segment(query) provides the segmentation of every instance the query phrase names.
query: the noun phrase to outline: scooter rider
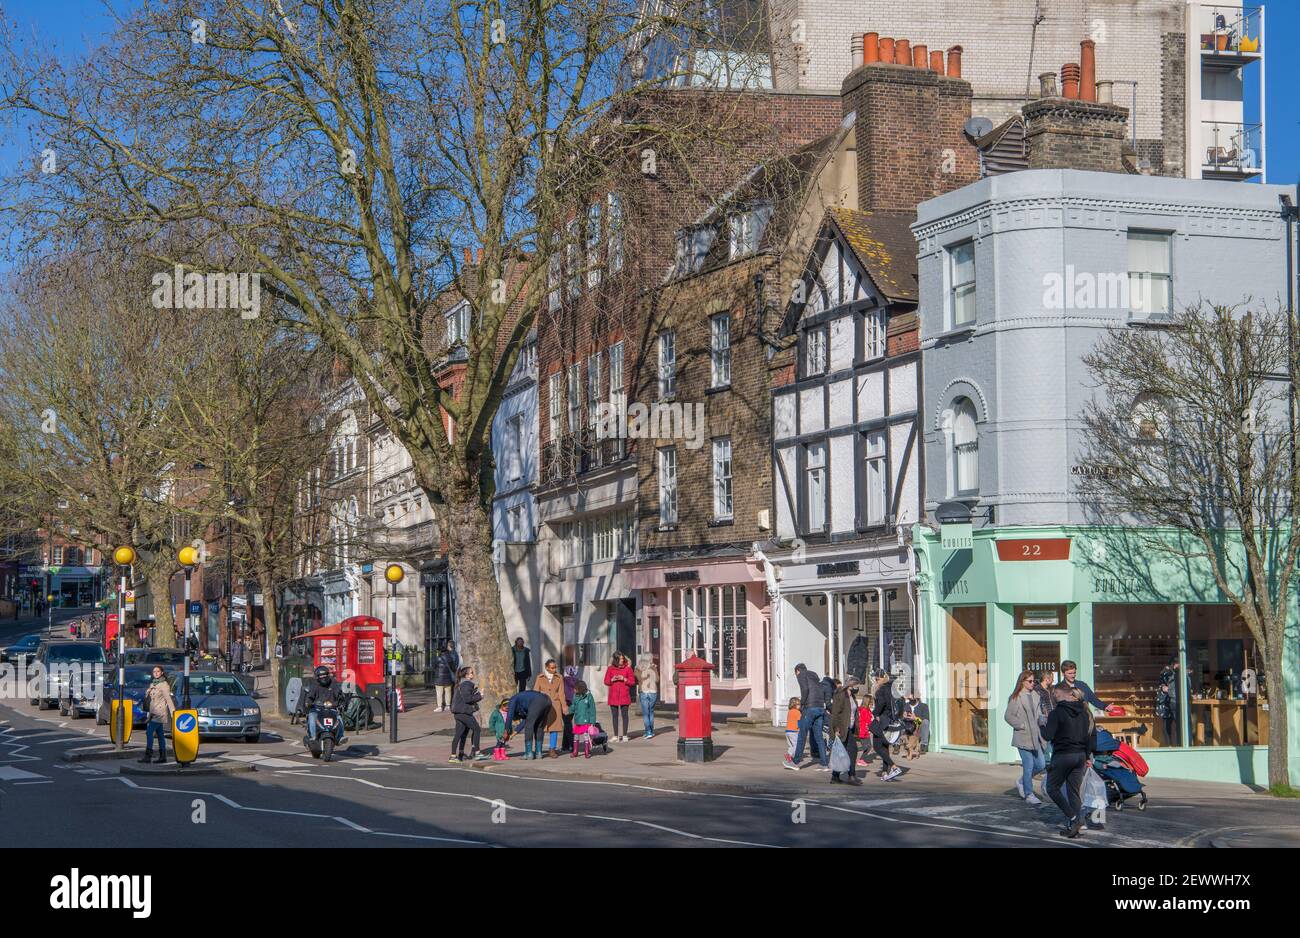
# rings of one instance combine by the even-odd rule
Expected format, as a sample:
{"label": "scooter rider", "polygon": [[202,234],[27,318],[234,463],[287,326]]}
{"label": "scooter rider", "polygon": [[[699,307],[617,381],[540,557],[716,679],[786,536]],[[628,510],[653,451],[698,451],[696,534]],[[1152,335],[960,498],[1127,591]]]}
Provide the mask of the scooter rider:
{"label": "scooter rider", "polygon": [[329,669],[323,665],[315,669],[315,683],[305,691],[302,699],[301,706],[307,717],[308,736],[313,739],[317,736],[317,714],[312,710],[313,706],[331,707],[341,712],[347,695],[340,683],[334,681]]}

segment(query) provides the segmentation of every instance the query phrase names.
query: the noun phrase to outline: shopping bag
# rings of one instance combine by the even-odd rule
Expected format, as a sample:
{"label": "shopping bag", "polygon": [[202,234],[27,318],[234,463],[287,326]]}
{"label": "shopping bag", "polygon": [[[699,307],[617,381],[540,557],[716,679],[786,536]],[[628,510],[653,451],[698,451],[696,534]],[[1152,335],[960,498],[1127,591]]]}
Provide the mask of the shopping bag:
{"label": "shopping bag", "polygon": [[830,762],[830,767],[833,772],[847,774],[851,768],[851,761],[847,750],[839,737],[835,737],[831,747]]}
{"label": "shopping bag", "polygon": [[1083,806],[1087,809],[1093,810],[1107,807],[1107,796],[1105,783],[1095,770],[1089,768],[1085,774],[1082,787],[1081,798]]}

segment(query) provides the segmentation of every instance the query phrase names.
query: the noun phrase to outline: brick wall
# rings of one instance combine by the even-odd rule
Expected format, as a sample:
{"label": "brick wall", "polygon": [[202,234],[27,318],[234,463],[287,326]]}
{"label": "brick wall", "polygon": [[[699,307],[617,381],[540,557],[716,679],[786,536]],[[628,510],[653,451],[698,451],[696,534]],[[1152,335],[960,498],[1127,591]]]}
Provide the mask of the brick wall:
{"label": "brick wall", "polygon": [[970,115],[971,88],[967,82],[938,75],[926,69],[886,64],[873,64],[856,69],[843,81],[842,102],[844,113],[857,112],[855,128],[858,151],[858,207],[863,210],[913,211],[917,203],[978,180],[978,154],[962,134],[962,127]]}
{"label": "brick wall", "polygon": [[1121,161],[1128,110],[1120,106],[1063,98],[1048,98],[1028,104],[1024,108],[1029,165],[1031,169],[1063,168],[1107,172],[1123,172]]}

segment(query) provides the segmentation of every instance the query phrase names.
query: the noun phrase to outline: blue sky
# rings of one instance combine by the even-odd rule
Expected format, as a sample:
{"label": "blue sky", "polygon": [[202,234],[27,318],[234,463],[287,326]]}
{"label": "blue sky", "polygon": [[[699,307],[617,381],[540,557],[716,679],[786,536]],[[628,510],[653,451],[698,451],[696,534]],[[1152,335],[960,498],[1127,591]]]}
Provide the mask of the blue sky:
{"label": "blue sky", "polygon": [[[1297,99],[1295,67],[1288,52],[1300,45],[1300,0],[1274,0],[1265,3],[1268,47],[1266,51],[1266,85],[1269,95],[1266,105],[1267,164],[1268,182],[1295,185],[1300,178],[1300,103]],[[0,6],[6,17],[16,20],[21,26],[64,56],[72,57],[90,48],[111,28],[112,20],[101,0],[0,0]],[[7,139],[0,147],[0,168],[9,169],[16,155]],[[132,0],[111,0],[111,5],[118,10],[132,6]]]}

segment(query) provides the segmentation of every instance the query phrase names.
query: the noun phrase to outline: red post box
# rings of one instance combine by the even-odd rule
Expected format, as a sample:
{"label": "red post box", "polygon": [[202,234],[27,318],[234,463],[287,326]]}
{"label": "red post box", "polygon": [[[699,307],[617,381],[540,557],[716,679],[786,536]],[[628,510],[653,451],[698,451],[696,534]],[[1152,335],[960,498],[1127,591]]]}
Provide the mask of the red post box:
{"label": "red post box", "polygon": [[711,734],[711,675],[716,666],[697,656],[693,656],[676,665],[675,669],[680,726],[678,733],[677,754],[679,761],[692,762],[706,762],[715,759]]}
{"label": "red post box", "polygon": [[341,682],[353,684],[358,694],[383,697],[385,685],[384,664],[384,631],[382,621],[374,617],[354,616],[336,624],[322,627],[299,636],[313,639],[313,667],[327,666]]}

